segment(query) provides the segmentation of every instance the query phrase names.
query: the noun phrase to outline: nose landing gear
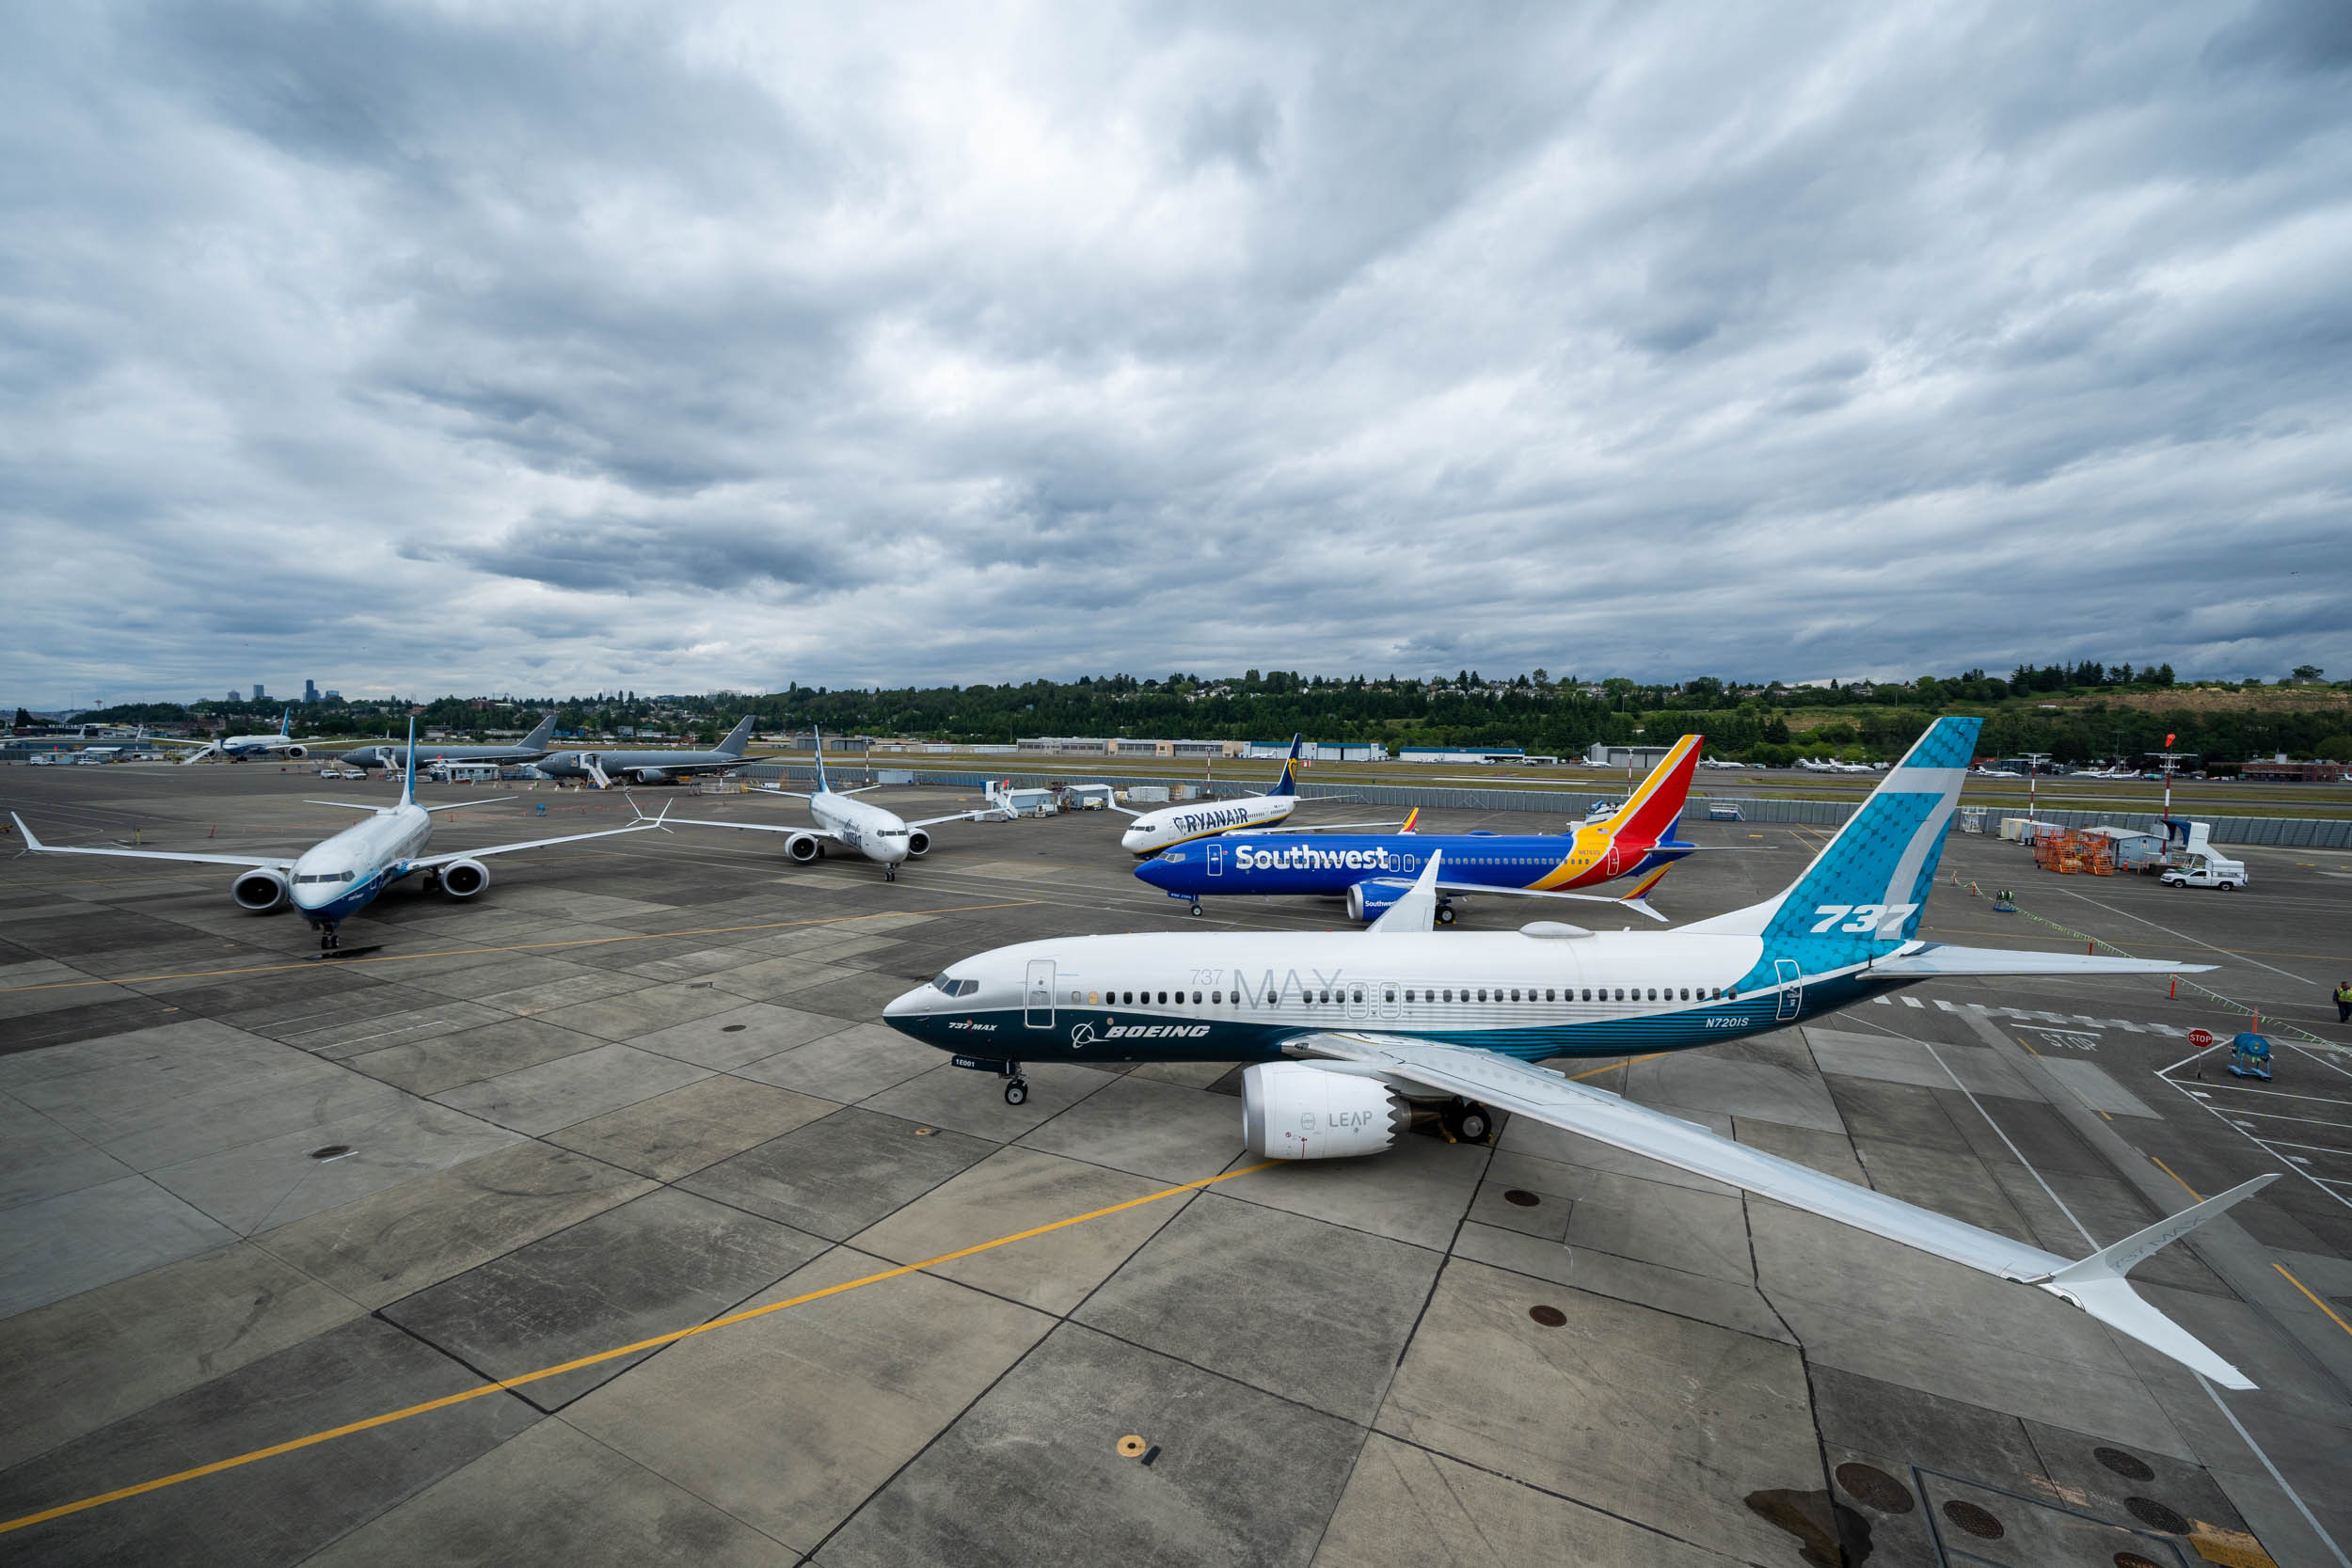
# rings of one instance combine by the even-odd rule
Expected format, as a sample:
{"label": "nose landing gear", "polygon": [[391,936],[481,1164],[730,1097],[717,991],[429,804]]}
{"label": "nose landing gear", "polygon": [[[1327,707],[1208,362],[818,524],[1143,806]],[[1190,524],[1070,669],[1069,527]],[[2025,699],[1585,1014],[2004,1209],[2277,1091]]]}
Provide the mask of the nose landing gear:
{"label": "nose landing gear", "polygon": [[897,876],[897,867],[893,865],[885,865],[884,876],[885,882],[895,882]]}
{"label": "nose landing gear", "polygon": [[1029,1086],[1018,1062],[1006,1062],[1000,1074],[1005,1080],[1003,1093],[1006,1102],[1012,1106],[1019,1106],[1026,1101]]}
{"label": "nose landing gear", "polygon": [[1193,917],[1200,917],[1204,911],[1199,899],[1195,899],[1190,902],[1189,914]]}

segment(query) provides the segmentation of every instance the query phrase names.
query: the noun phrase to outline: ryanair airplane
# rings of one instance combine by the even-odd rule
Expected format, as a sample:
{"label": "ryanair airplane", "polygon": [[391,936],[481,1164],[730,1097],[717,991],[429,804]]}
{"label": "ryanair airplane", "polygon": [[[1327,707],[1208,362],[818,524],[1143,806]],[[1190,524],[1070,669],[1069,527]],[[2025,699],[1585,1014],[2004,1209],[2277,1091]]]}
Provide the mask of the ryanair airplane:
{"label": "ryanair airplane", "polygon": [[1295,777],[1303,737],[1295,733],[1277,785],[1264,794],[1168,807],[1147,813],[1135,812],[1112,803],[1112,808],[1135,819],[1121,836],[1121,847],[1139,856],[1150,856],[1174,845],[1240,830],[1263,830],[1285,821],[1295,810],[1299,801]]}
{"label": "ryanair airplane", "polygon": [[[1625,802],[1605,818],[1580,824],[1568,835],[1418,834],[1406,832],[1313,839],[1273,833],[1233,834],[1169,848],[1136,867],[1136,876],[1200,912],[1202,896],[1232,895],[1342,896],[1353,920],[1375,920],[1412,888],[1415,876],[1442,853],[1446,876],[1436,884],[1438,925],[1454,922],[1454,897],[1485,893],[1618,904],[1662,922],[1645,900],[1672,863],[1700,847],[1678,840],[1677,829],[1704,737],[1682,736]],[[1581,892],[1628,876],[1639,879],[1623,897]]]}
{"label": "ryanair airplane", "polygon": [[1368,932],[1240,932],[1085,936],[1023,942],[957,962],[884,1009],[890,1026],[1003,1078],[1008,1102],[1025,1101],[1023,1058],[1098,1062],[1191,1060],[1246,1063],[1241,1124],[1246,1148],[1263,1159],[1324,1159],[1382,1152],[1422,1114],[1436,1114],[1461,1137],[1485,1138],[1500,1108],[1728,1183],[2057,1297],[2230,1388],[2253,1386],[2242,1372],[2135,1291],[2125,1275],[2136,1263],[2277,1178],[2262,1176],[2076,1260],[1889,1196],[1571,1080],[1539,1061],[1688,1048],[1785,1027],[1919,981],[1941,977],[2186,973],[2210,966],[2081,955],[1956,947],[1916,936],[1981,720],[1947,718],[1934,723],[1792,885],[1770,900],[1669,931],[1598,932],[1545,921],[1514,931],[1432,935],[1444,856],[1437,854]]}

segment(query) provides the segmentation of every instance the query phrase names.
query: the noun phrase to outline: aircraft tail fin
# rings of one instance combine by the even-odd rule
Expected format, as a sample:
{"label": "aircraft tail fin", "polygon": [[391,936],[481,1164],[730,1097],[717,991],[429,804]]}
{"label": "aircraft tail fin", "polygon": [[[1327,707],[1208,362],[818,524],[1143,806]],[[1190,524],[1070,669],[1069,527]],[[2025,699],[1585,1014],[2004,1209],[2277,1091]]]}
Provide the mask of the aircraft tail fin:
{"label": "aircraft tail fin", "polygon": [[409,721],[405,776],[399,804],[405,806],[414,804],[418,755],[415,719],[412,715]]}
{"label": "aircraft tail fin", "polygon": [[1685,805],[1703,743],[1703,736],[1683,735],[1619,808],[1601,824],[1609,832],[1644,845],[1669,840]]}
{"label": "aircraft tail fin", "polygon": [[1880,957],[1915,938],[1982,719],[1949,717],[1936,721],[1877,786],[1791,886],[1772,899],[1682,927],[1692,932],[1761,936],[1768,962],[1793,958],[1805,974],[1817,974]]}
{"label": "aircraft tail fin", "polygon": [[545,748],[552,738],[558,714],[551,710],[544,715],[519,744],[520,750],[537,750]]}
{"label": "aircraft tail fin", "polygon": [[721,753],[731,756],[741,756],[748,744],[755,721],[755,716],[747,712],[715,749]]}
{"label": "aircraft tail fin", "polygon": [[1270,797],[1285,797],[1297,795],[1296,774],[1302,749],[1302,734],[1295,732],[1282,771],[1276,785],[1266,792]]}
{"label": "aircraft tail fin", "polygon": [[830,788],[825,770],[823,757],[823,746],[821,731],[812,728],[812,737],[817,788],[816,793],[828,793]]}
{"label": "aircraft tail fin", "polygon": [[1415,806],[1396,831],[1399,834],[1410,834],[1416,832],[1420,807]]}
{"label": "aircraft tail fin", "polygon": [[286,706],[281,715],[281,723],[279,733],[280,737],[291,737],[291,706]]}

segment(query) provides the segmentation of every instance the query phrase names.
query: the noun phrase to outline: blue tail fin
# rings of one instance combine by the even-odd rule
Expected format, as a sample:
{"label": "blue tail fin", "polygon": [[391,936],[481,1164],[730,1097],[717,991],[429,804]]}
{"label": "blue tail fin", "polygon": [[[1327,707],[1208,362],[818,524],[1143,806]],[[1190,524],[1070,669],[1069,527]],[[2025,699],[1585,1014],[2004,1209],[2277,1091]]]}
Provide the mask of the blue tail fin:
{"label": "blue tail fin", "polygon": [[279,735],[283,737],[288,737],[291,734],[291,709],[289,705],[281,715],[281,723]]}
{"label": "blue tail fin", "polygon": [[1301,752],[1302,736],[1295,732],[1283,769],[1277,784],[1266,793],[1273,797],[1295,796],[1297,792],[1295,771]]}
{"label": "blue tail fin", "polygon": [[413,715],[409,721],[405,770],[400,804],[405,806],[414,803],[417,768],[417,752],[416,721]]}
{"label": "blue tail fin", "polygon": [[821,731],[813,727],[812,732],[817,788],[816,793],[829,793],[829,785],[824,769]]}
{"label": "blue tail fin", "polygon": [[1793,959],[1809,974],[1865,961],[1915,939],[1920,911],[1928,895],[1982,721],[1975,718],[1945,718],[1931,725],[1793,884],[1776,898],[1681,928],[1689,931],[1761,936],[1764,968],[1777,959]]}

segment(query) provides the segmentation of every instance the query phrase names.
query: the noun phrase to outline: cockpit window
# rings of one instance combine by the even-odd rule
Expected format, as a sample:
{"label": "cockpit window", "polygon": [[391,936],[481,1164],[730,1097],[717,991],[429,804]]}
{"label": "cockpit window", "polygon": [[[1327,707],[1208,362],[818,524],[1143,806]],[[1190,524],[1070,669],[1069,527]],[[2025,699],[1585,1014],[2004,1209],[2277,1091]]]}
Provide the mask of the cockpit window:
{"label": "cockpit window", "polygon": [[945,972],[941,972],[930,983],[949,997],[958,997],[975,994],[979,988],[977,979],[953,979]]}

